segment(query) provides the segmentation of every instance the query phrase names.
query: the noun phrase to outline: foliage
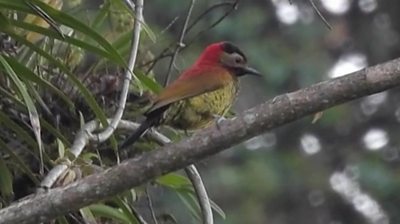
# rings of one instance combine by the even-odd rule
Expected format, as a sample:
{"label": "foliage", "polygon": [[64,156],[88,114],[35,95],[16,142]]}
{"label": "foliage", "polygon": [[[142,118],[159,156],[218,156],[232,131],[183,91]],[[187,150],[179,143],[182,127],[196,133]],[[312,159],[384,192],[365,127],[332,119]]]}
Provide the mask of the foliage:
{"label": "foliage", "polygon": [[[1,101],[0,123],[2,122],[0,144],[2,149],[0,153],[0,204],[2,208],[16,200],[33,192],[47,171],[57,164],[66,162],[65,158],[69,156],[69,148],[77,132],[83,124],[93,119],[98,119],[106,126],[106,118],[115,111],[117,99],[123,77],[121,72],[127,69],[126,59],[130,46],[130,39],[135,15],[130,11],[123,1],[105,0],[102,5],[98,5],[86,15],[86,6],[79,1],[71,2],[65,6],[61,0],[35,1],[18,0],[14,1],[0,0],[1,43],[0,68],[1,77],[0,81]],[[136,206],[143,201],[147,193],[140,188],[131,190],[101,203],[92,205],[57,219],[57,223],[143,223],[142,213],[148,209],[137,210]],[[56,181],[55,186],[62,186],[92,173],[103,169],[115,163],[112,158],[97,149],[101,147],[110,149],[107,145],[90,144],[82,156]],[[144,91],[157,92],[162,88],[154,79],[146,66],[137,66],[131,87],[128,118],[135,119],[140,107],[137,103],[138,94]],[[179,188],[184,190],[185,198],[194,199],[188,206],[197,218],[199,210],[189,181],[183,175],[169,174],[157,180],[154,184],[167,187],[181,195]],[[139,64],[144,64],[153,58],[146,45],[155,42],[154,35],[148,25],[144,24],[144,35],[139,52]],[[116,141],[116,137],[112,137],[111,141]]]}

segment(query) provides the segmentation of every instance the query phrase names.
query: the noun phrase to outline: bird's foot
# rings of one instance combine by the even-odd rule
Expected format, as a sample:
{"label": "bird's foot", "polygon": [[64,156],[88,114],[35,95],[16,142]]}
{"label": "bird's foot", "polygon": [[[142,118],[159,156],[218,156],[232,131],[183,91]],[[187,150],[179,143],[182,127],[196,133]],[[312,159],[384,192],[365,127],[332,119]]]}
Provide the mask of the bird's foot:
{"label": "bird's foot", "polygon": [[276,103],[279,97],[280,96],[275,96],[272,100],[272,104]]}
{"label": "bird's foot", "polygon": [[216,126],[219,131],[221,130],[221,126],[220,126],[223,121],[228,119],[223,116],[217,115],[213,115],[213,118],[214,116]]}

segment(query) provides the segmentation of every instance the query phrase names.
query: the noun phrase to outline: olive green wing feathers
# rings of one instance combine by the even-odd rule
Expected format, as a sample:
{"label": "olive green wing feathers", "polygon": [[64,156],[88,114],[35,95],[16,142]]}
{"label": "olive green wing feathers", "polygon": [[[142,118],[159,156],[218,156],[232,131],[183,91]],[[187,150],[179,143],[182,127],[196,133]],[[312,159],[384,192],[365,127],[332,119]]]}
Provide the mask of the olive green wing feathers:
{"label": "olive green wing feathers", "polygon": [[151,113],[151,112],[178,101],[196,96],[222,88],[230,82],[232,78],[231,74],[226,70],[222,68],[209,68],[207,69],[192,69],[187,71],[178,79],[165,88],[158,96],[155,100],[154,103],[147,113]]}

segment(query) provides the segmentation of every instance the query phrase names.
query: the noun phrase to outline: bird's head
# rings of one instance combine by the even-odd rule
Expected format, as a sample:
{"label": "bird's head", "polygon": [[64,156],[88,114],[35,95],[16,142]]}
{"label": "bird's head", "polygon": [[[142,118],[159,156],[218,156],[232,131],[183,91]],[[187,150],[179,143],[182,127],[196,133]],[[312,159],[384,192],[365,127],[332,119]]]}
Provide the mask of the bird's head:
{"label": "bird's head", "polygon": [[196,63],[198,65],[206,64],[211,65],[218,65],[222,66],[231,71],[237,76],[241,76],[247,74],[261,76],[260,72],[255,69],[248,66],[247,63],[247,59],[243,52],[239,48],[233,44],[229,42],[220,42],[214,43],[209,45],[202,53]]}

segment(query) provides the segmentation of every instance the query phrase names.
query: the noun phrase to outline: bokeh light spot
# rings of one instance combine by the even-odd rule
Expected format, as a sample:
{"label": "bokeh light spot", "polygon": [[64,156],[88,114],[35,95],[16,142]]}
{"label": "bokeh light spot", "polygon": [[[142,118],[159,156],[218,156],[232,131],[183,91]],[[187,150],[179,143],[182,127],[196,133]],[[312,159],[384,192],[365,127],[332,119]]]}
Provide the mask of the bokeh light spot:
{"label": "bokeh light spot", "polygon": [[388,144],[389,140],[387,133],[384,130],[376,128],[371,128],[373,129],[368,130],[366,134],[364,135],[363,140],[365,146],[368,150],[372,150],[373,151],[382,149],[382,148]]}
{"label": "bokeh light spot", "polygon": [[361,109],[364,114],[369,116],[376,112],[379,108],[379,106],[383,104],[386,100],[388,97],[388,92],[380,92],[382,93],[377,93],[366,97],[362,100],[361,105]]}
{"label": "bokeh light spot", "polygon": [[290,25],[295,23],[298,21],[300,12],[298,6],[294,4],[290,4],[287,0],[274,0],[273,3],[275,5],[276,9],[276,13],[279,20],[280,21],[285,24]]}
{"label": "bokeh light spot", "polygon": [[324,8],[331,13],[336,14],[343,14],[347,12],[349,10],[350,6],[350,1],[348,0],[321,0],[321,2]]}
{"label": "bokeh light spot", "polygon": [[363,192],[359,185],[357,181],[348,177],[345,173],[341,172],[334,172],[331,176],[329,181],[333,190],[343,197],[347,201],[353,205],[355,209],[369,221],[369,223],[383,224],[387,224],[389,219],[376,200],[369,195]]}
{"label": "bokeh light spot", "polygon": [[304,134],[301,138],[300,140],[302,149],[304,152],[310,155],[316,154],[317,153],[321,150],[321,146],[319,140],[315,135],[309,134]]}
{"label": "bokeh light spot", "polygon": [[338,61],[335,64],[330,70],[328,73],[328,77],[334,78],[342,76],[359,70],[366,67],[367,65],[367,60],[365,55],[358,53],[353,53],[349,54],[346,54],[340,57]]}
{"label": "bokeh light spot", "polygon": [[377,9],[378,4],[376,0],[360,0],[358,1],[358,5],[360,9],[360,10],[366,13],[369,13]]}
{"label": "bokeh light spot", "polygon": [[245,147],[249,150],[257,150],[263,148],[269,148],[275,145],[276,143],[276,137],[275,133],[271,132],[269,132],[262,135],[257,136],[250,139],[245,142]]}

